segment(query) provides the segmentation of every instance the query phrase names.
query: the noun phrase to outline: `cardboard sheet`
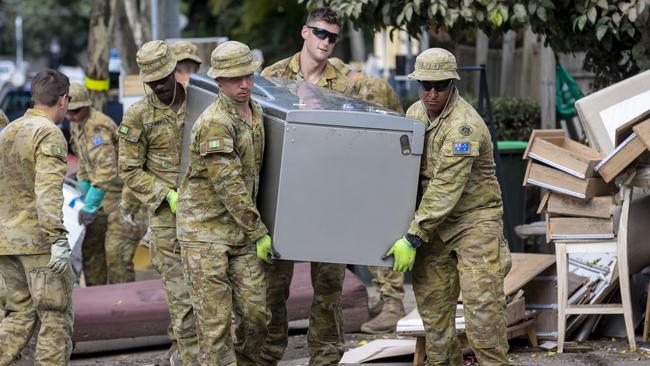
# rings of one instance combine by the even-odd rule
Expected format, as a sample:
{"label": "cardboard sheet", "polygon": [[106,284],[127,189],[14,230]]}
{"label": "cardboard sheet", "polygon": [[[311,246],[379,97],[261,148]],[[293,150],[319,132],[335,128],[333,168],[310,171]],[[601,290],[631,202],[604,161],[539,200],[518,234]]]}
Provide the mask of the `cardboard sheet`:
{"label": "cardboard sheet", "polygon": [[403,356],[415,353],[416,343],[416,339],[383,339],[372,341],[365,345],[350,350],[344,353],[338,365],[354,365],[380,359],[392,357]]}

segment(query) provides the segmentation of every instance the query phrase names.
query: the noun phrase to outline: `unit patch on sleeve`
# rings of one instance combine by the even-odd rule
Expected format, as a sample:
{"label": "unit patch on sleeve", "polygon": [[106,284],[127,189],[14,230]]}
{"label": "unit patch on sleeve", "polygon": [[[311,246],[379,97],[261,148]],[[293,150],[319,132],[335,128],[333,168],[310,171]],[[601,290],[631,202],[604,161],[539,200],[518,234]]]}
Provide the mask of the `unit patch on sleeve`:
{"label": "unit patch on sleeve", "polygon": [[102,144],[103,142],[103,138],[100,136],[95,136],[97,137],[93,138],[92,143],[93,147],[96,147]]}
{"label": "unit patch on sleeve", "polygon": [[119,129],[119,131],[123,134],[128,134],[129,130],[129,127],[124,125],[121,125]]}
{"label": "unit patch on sleeve", "polygon": [[470,136],[472,133],[473,132],[471,127],[467,125],[462,125],[464,126],[459,127],[459,133],[464,136]]}
{"label": "unit patch on sleeve", "polygon": [[466,155],[470,153],[470,143],[468,142],[454,142],[453,145],[453,155]]}

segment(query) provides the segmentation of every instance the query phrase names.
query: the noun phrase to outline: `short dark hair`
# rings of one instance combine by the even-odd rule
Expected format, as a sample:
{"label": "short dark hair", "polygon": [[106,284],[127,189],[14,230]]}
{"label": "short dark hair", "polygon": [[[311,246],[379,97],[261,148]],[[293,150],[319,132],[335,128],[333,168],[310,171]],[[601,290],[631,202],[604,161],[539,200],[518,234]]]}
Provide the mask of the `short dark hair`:
{"label": "short dark hair", "polygon": [[330,8],[324,7],[320,7],[311,11],[308,16],[306,23],[309,24],[314,21],[324,21],[330,24],[334,24],[341,27],[341,21],[339,17],[338,13]]}
{"label": "short dark hair", "polygon": [[176,70],[179,71],[189,73],[195,73],[199,70],[200,66],[201,65],[197,62],[193,60],[189,59],[182,59],[184,60],[177,61]]}
{"label": "short dark hair", "polygon": [[46,69],[37,73],[31,82],[32,100],[35,104],[38,103],[51,107],[57,103],[59,97],[68,93],[70,84],[68,77],[57,71],[52,69]]}

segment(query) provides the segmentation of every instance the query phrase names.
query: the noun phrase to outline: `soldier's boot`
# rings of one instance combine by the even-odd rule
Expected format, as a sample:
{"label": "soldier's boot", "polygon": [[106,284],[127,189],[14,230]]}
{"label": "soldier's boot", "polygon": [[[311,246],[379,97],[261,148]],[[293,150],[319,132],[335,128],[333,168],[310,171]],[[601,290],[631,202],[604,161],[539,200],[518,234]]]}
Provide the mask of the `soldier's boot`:
{"label": "soldier's boot", "polygon": [[[173,360],[174,362],[174,357],[179,358],[176,342],[172,342],[171,346],[170,347],[165,353],[162,357],[162,359],[157,362],[155,366],[174,366]],[[180,361],[177,365],[181,365]]]}
{"label": "soldier's boot", "polygon": [[381,312],[375,317],[361,326],[361,332],[372,334],[379,334],[393,332],[396,330],[397,323],[405,314],[403,305],[401,301],[391,299],[384,302]]}
{"label": "soldier's boot", "polygon": [[384,303],[383,299],[379,299],[373,306],[369,307],[369,313],[370,319],[374,318],[380,314],[382,310]]}

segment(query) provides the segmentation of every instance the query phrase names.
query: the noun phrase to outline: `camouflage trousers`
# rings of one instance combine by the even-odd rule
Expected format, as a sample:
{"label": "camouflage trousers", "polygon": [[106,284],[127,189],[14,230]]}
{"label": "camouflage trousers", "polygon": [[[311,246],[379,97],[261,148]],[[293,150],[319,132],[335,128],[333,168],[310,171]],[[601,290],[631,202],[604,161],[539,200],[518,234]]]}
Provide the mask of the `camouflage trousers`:
{"label": "camouflage trousers", "polygon": [[418,249],[412,275],[414,289],[418,310],[423,320],[425,330],[427,365],[463,365],[460,343],[456,335],[455,324],[456,305],[461,291],[463,300],[467,338],[481,365],[512,365],[507,356],[508,346],[506,335],[506,300],[503,288],[505,276],[509,270],[511,263],[509,249],[502,233],[501,223],[488,221],[466,230],[446,243],[437,238],[422,246]]}
{"label": "camouflage trousers", "polygon": [[379,292],[381,300],[393,299],[402,302],[404,295],[404,274],[393,271],[391,267],[375,266],[370,266],[368,267],[373,277],[373,283],[375,287]]}
{"label": "camouflage trousers", "polygon": [[[191,302],[187,283],[183,274],[180,245],[176,238],[176,227],[150,227],[150,234],[150,255],[153,268],[160,273],[165,289],[173,333],[173,338],[176,342],[184,366],[200,365],[199,344],[197,334],[194,311]],[[167,205],[158,210],[160,215],[173,216]],[[170,218],[173,223],[174,218]]]}
{"label": "camouflage trousers", "polygon": [[95,221],[87,226],[82,249],[82,257],[85,282],[87,286],[131,282],[135,281],[135,274],[133,266],[133,257],[138,243],[145,231],[146,212],[142,210],[135,216],[139,225],[134,226],[125,221],[119,209],[119,198],[109,193],[102,203],[102,208],[98,211],[98,215]]}
{"label": "camouflage trousers", "polygon": [[50,253],[33,255],[0,256],[0,311],[7,315],[0,323],[0,366],[9,365],[20,353],[29,341],[39,319],[41,324],[37,339],[35,358],[35,365],[54,366],[68,365],[72,347],[72,330],[74,317],[71,292],[76,277],[71,267],[62,275],[54,273],[47,267],[50,257]]}
{"label": "camouflage trousers", "polygon": [[[192,301],[197,319],[197,327],[201,350],[203,365],[224,365],[255,366],[260,353],[260,348],[267,335],[267,328],[270,317],[266,307],[266,278],[261,261],[257,258],[255,245],[239,246],[231,246],[219,243],[181,242],[184,273],[188,281]],[[231,335],[231,320],[234,315],[234,340]]]}
{"label": "camouflage trousers", "polygon": [[[311,262],[311,280],[314,293],[309,320],[308,345],[310,357],[309,365],[313,366],[338,364],[344,350],[343,323],[341,297],[346,265]],[[264,264],[267,274],[268,287],[267,292],[267,305],[271,313],[271,321],[269,325],[269,334],[262,347],[261,365],[275,365],[281,359],[288,344],[288,326],[287,307],[286,303],[289,295],[294,265],[294,261],[276,260],[272,265]]]}

